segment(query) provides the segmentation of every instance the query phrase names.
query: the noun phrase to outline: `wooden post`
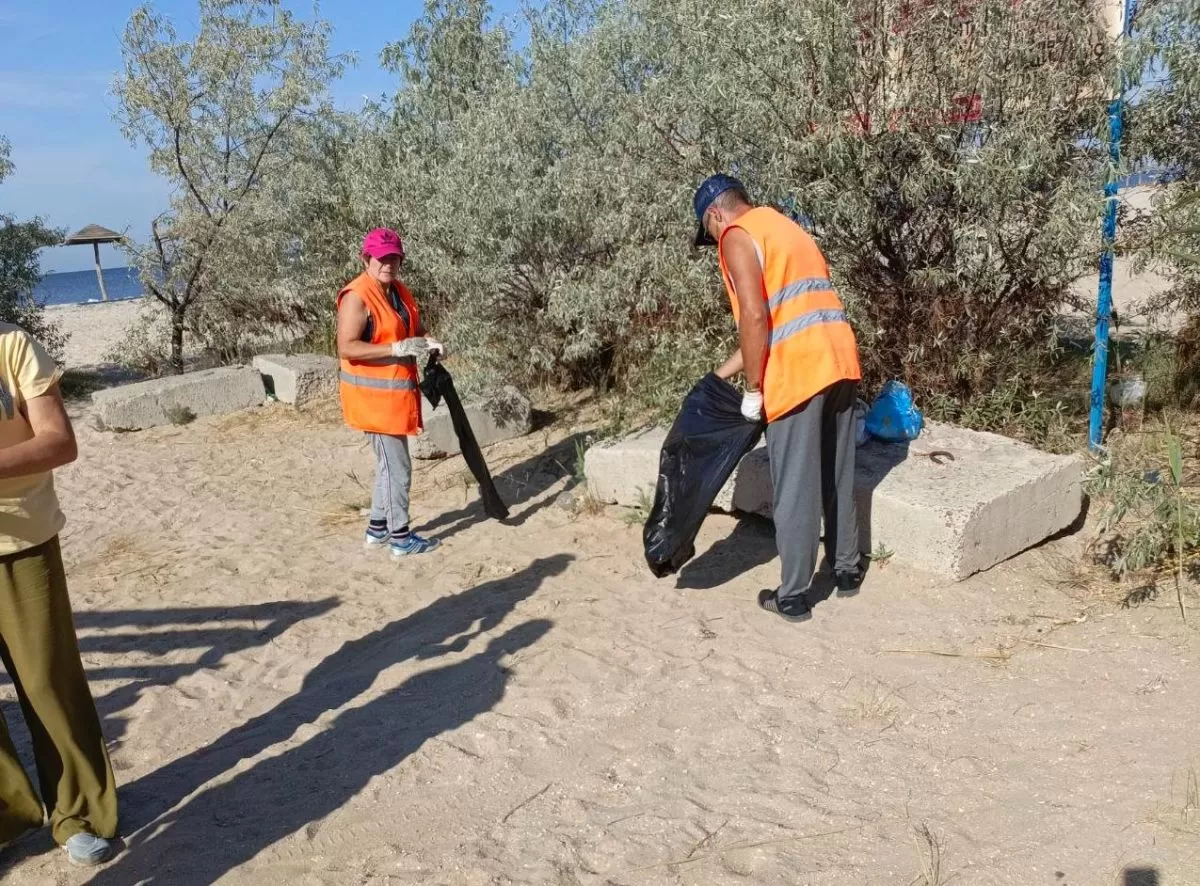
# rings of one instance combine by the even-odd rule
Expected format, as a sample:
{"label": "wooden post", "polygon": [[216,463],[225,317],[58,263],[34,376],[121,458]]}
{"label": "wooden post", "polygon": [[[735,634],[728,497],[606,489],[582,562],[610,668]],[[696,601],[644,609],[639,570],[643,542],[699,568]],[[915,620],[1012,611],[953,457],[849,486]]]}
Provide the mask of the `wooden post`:
{"label": "wooden post", "polygon": [[107,302],[108,298],[103,278],[99,252],[99,242],[94,242],[95,269],[103,302]]}

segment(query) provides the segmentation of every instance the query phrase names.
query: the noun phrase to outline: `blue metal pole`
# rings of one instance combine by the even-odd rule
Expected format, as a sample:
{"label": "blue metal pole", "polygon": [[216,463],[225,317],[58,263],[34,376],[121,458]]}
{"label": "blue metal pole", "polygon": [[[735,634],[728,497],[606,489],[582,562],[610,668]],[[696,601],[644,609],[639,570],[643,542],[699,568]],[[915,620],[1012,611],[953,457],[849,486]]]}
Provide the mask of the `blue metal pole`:
{"label": "blue metal pole", "polygon": [[[1119,92],[1109,105],[1109,152],[1110,164],[1104,190],[1105,208],[1102,231],[1102,250],[1100,255],[1098,298],[1095,332],[1093,376],[1090,401],[1089,448],[1094,452],[1101,448],[1106,397],[1106,385],[1112,299],[1113,256],[1117,225],[1118,176],[1123,125],[1122,112],[1127,85],[1123,74]],[[1130,35],[1136,0],[1126,0],[1125,4],[1121,39],[1127,39]]]}

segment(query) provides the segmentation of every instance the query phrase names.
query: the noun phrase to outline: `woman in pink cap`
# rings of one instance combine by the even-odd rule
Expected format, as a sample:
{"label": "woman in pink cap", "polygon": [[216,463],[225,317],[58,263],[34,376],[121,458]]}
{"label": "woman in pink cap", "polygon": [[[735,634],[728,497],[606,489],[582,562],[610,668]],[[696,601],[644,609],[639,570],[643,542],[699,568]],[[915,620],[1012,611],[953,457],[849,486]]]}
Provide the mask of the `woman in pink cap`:
{"label": "woman in pink cap", "polygon": [[413,534],[409,526],[411,467],[407,438],[422,432],[421,397],[418,387],[418,362],[431,351],[444,352],[441,344],[427,336],[416,303],[397,275],[405,254],[400,236],[393,230],[379,228],[365,235],[361,251],[364,271],[339,292],[337,299],[337,342],[340,361],[340,397],[347,426],[368,434],[378,462],[365,545],[369,548],[389,546],[394,559],[434,551],[440,542]]}

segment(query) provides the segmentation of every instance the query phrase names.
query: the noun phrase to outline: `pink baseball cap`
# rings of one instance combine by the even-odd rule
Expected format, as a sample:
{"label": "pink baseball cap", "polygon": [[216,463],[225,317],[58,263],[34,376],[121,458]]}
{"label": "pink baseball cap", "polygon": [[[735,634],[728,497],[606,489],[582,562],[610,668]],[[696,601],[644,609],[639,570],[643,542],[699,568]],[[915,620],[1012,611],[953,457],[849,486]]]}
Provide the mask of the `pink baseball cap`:
{"label": "pink baseball cap", "polygon": [[390,229],[378,228],[369,232],[364,238],[362,246],[362,254],[381,260],[391,256],[399,255],[402,259],[405,253],[400,234]]}

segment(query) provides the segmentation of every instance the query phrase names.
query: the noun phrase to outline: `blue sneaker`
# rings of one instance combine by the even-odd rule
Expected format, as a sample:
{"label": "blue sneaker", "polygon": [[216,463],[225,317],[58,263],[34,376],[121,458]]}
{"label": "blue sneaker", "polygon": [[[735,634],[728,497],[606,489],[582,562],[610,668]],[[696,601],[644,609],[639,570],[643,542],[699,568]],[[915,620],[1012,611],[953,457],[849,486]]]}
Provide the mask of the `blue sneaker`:
{"label": "blue sneaker", "polygon": [[390,543],[391,555],[394,559],[431,552],[440,546],[440,540],[434,539],[427,539],[411,532],[403,537],[392,538]]}
{"label": "blue sneaker", "polygon": [[74,864],[85,866],[96,866],[102,864],[112,856],[114,848],[112,841],[87,833],[78,833],[67,839],[63,847],[68,854],[70,861]]}
{"label": "blue sneaker", "polygon": [[365,531],[364,542],[364,548],[371,549],[385,547],[390,543],[391,537],[387,529],[377,532],[369,529]]}

